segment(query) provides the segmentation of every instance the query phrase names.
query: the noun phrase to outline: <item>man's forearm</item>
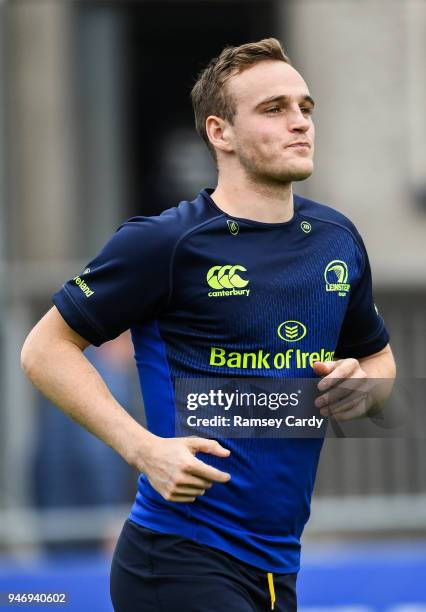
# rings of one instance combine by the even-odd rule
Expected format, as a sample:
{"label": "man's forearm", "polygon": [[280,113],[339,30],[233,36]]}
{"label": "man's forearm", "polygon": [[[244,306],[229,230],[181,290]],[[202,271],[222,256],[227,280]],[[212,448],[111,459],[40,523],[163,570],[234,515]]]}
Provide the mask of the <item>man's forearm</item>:
{"label": "man's forearm", "polygon": [[65,340],[41,343],[33,342],[30,335],[22,349],[22,368],[33,384],[53,403],[72,419],[110,446],[130,464],[135,466],[135,458],[143,456],[144,448],[148,449],[150,442],[156,437],[134,420],[114,398],[100,375],[88,360],[79,347]]}

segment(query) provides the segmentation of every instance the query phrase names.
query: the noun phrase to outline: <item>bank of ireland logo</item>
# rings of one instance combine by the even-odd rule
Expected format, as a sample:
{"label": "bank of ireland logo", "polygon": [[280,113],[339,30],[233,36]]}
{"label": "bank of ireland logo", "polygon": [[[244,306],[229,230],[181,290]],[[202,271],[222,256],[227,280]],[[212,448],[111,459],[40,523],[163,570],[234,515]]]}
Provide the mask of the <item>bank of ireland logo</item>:
{"label": "bank of ireland logo", "polygon": [[235,236],[239,233],[239,227],[238,223],[234,220],[227,220],[227,223],[230,233]]}
{"label": "bank of ireland logo", "polygon": [[341,260],[333,260],[327,264],[324,272],[324,276],[326,285],[326,291],[331,292],[338,292],[338,295],[344,297],[350,291],[350,284],[347,283],[348,275],[348,268],[346,263]]}
{"label": "bank of ireland logo", "polygon": [[94,294],[94,290],[92,290],[89,286],[81,277],[90,272],[90,268],[86,268],[81,275],[82,276],[76,275],[73,279],[75,283],[86,296],[88,298]]}
{"label": "bank of ireland logo", "polygon": [[306,326],[300,322],[295,320],[289,320],[280,324],[277,331],[280,338],[287,342],[294,342],[299,341],[304,338],[307,332]]}
{"label": "bank of ireland logo", "polygon": [[209,286],[216,291],[210,291],[208,294],[209,297],[220,297],[232,295],[249,295],[251,289],[246,289],[249,281],[241,276],[240,273],[244,273],[248,271],[244,266],[236,264],[237,265],[231,265],[216,265],[211,267],[207,272],[206,279]]}

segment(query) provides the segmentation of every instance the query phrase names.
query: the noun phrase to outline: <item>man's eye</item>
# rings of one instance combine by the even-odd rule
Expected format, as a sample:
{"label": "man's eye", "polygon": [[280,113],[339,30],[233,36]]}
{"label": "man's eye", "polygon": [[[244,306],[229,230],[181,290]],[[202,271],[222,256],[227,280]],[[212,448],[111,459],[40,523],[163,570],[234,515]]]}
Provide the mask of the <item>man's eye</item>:
{"label": "man's eye", "polygon": [[271,107],[266,110],[267,113],[269,113],[273,114],[278,111],[279,113],[280,109],[279,107]]}
{"label": "man's eye", "polygon": [[301,107],[301,111],[305,114],[310,115],[312,115],[313,111],[313,108],[311,107]]}

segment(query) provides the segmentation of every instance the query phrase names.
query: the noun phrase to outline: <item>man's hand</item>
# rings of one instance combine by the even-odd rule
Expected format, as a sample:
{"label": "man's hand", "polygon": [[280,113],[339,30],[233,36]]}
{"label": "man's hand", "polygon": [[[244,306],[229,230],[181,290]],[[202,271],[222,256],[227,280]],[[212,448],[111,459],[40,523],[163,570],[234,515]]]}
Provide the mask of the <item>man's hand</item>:
{"label": "man's hand", "polygon": [[372,395],[368,390],[367,374],[357,359],[349,358],[336,361],[315,362],[313,366],[314,372],[323,378],[318,384],[318,388],[322,393],[315,401],[315,405],[319,408],[322,416],[331,416],[337,421],[345,421],[366,416],[374,402]]}
{"label": "man's hand", "polygon": [[231,479],[230,475],[204,463],[194,455],[198,452],[208,453],[220,457],[229,457],[230,451],[224,448],[215,440],[206,439],[195,437],[169,438],[156,437],[150,442],[149,451],[145,452],[140,464],[134,466],[146,474],[153,488],[168,501],[186,503],[195,501],[196,497],[203,495],[207,489],[211,488],[214,482],[225,483]]}

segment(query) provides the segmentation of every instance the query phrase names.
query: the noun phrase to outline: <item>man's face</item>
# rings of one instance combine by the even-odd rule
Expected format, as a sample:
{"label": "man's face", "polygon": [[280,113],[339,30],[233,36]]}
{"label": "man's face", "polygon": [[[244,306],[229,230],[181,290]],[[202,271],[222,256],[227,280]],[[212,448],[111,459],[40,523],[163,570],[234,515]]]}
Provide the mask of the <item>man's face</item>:
{"label": "man's face", "polygon": [[[306,84],[298,72],[288,64],[281,61],[270,60],[261,62],[233,77],[227,83],[228,91],[234,98],[237,110],[231,129],[233,149],[241,164],[255,180],[270,183],[284,183],[307,179],[313,172],[314,128],[312,117],[313,103]],[[299,145],[293,145],[297,142],[306,143]]]}

